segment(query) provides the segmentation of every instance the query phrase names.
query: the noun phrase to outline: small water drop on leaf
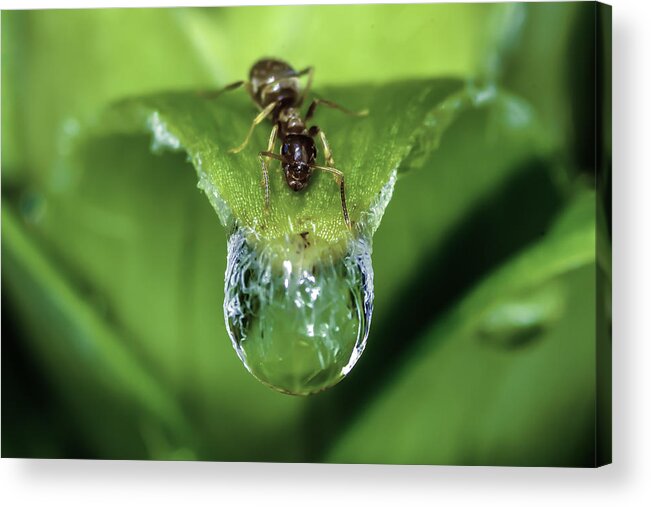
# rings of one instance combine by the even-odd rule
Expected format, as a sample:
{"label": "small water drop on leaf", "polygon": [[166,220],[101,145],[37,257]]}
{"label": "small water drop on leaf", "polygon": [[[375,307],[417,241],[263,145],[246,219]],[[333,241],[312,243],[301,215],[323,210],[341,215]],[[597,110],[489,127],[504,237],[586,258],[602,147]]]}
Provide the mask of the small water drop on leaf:
{"label": "small water drop on leaf", "polygon": [[531,292],[497,302],[488,309],[481,318],[478,333],[483,340],[495,346],[506,348],[514,348],[528,344],[541,335],[546,328],[555,322],[562,314],[565,304],[565,293],[562,286],[557,283],[549,283],[543,287]]}

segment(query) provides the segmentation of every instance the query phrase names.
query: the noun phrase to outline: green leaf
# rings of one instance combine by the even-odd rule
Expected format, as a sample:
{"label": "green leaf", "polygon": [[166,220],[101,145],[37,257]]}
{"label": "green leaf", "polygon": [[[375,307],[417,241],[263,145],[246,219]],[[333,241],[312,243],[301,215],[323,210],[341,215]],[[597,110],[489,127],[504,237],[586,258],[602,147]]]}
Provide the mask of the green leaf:
{"label": "green leaf", "polygon": [[[144,131],[148,128],[154,133],[153,148],[183,149],[187,152],[197,171],[200,183],[224,225],[229,228],[235,224],[252,230],[263,239],[272,240],[307,230],[332,246],[349,238],[349,232],[343,219],[339,188],[328,173],[316,173],[308,189],[299,193],[291,191],[285,183],[278,161],[270,163],[270,210],[264,209],[264,192],[261,182],[261,165],[257,152],[266,149],[269,125],[261,125],[245,150],[237,154],[228,153],[229,149],[240,144],[256,111],[243,92],[224,94],[217,100],[209,100],[194,92],[184,94],[171,94],[128,100],[111,109],[101,123],[101,133]],[[318,92],[353,109],[368,108],[371,112],[367,118],[350,118],[335,111],[321,110],[317,122],[326,134],[338,168],[345,174],[346,196],[350,217],[357,229],[374,231],[384,209],[372,210],[383,187],[389,183],[395,170],[410,152],[418,138],[437,138],[474,92],[464,91],[462,82],[452,80],[403,82],[377,86],[350,86],[323,90]],[[432,120],[445,113],[446,121]]]}
{"label": "green leaf", "polygon": [[[66,374],[52,375],[67,403],[74,407],[81,420],[80,430],[96,449],[108,457],[127,459],[142,456],[145,451],[139,432],[158,428],[163,438],[168,438],[189,446],[176,457],[195,457],[190,448],[190,426],[177,402],[116,334],[116,329],[110,327],[98,310],[98,301],[81,291],[44,255],[39,246],[21,226],[13,211],[3,205],[2,210],[3,227],[2,234],[3,272],[8,272],[7,281],[15,302],[19,305],[30,330],[31,345],[37,352],[41,362]],[[148,453],[159,458],[169,458],[175,455],[157,448],[148,448]],[[123,433],[117,443],[112,436],[118,431]]]}
{"label": "green leaf", "polygon": [[[440,321],[431,327],[379,396],[362,411],[326,456],[330,462],[465,464],[590,465],[593,458],[590,435],[583,432],[594,413],[594,362],[584,358],[594,357],[594,300],[585,294],[594,294],[595,242],[594,193],[587,193],[570,206],[544,238],[507,262],[484,280]],[[577,434],[584,435],[584,440],[574,440]],[[546,417],[536,420],[542,412]]]}

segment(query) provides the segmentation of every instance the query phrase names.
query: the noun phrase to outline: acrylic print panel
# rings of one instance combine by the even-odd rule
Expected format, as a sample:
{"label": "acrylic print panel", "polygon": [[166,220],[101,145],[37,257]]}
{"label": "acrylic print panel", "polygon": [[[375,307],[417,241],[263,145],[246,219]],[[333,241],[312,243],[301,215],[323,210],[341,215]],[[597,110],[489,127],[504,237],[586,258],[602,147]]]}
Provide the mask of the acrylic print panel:
{"label": "acrylic print panel", "polygon": [[13,11],[2,13],[2,455],[8,457],[592,467],[610,462],[610,8],[597,3],[463,4]]}

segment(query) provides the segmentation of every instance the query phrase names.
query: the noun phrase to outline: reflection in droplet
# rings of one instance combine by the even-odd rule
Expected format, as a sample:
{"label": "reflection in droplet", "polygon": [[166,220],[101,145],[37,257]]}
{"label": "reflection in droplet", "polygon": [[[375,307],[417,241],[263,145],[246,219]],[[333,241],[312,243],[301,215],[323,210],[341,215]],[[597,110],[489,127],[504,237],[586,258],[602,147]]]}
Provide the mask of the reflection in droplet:
{"label": "reflection in droplet", "polygon": [[504,300],[498,301],[487,310],[481,319],[479,329],[479,336],[490,344],[505,348],[512,348],[528,344],[543,333],[546,328],[555,322],[562,314],[565,304],[565,293],[562,286],[557,283],[550,283],[534,291]]}
{"label": "reflection in droplet", "polygon": [[235,349],[245,366],[256,378],[273,388],[289,394],[305,395],[317,392],[336,384],[351,370],[363,351],[369,331],[373,302],[373,277],[370,240],[362,239],[351,240],[349,245],[340,252],[321,244],[306,233],[290,238],[278,244],[262,246],[238,229],[229,239],[225,289],[224,310],[226,325]]}

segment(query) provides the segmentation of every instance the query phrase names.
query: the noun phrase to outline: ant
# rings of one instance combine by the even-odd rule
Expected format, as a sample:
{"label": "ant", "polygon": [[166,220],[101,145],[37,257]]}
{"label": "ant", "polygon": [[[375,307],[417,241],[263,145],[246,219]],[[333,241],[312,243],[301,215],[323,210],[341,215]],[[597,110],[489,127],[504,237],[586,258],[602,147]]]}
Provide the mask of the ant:
{"label": "ant", "polygon": [[[244,86],[260,112],[254,119],[244,141],[240,146],[230,149],[229,153],[238,153],[246,147],[256,126],[270,116],[273,124],[266,151],[260,151],[259,156],[262,165],[263,183],[265,191],[265,209],[269,209],[269,180],[267,164],[269,158],[280,161],[287,185],[296,192],[308,187],[313,170],[321,170],[332,174],[340,189],[342,211],[346,225],[350,231],[351,225],[346,204],[344,174],[336,168],[329,144],[323,131],[317,125],[307,128],[306,124],[314,115],[317,106],[321,104],[354,116],[364,116],[368,114],[366,110],[359,112],[351,111],[331,101],[317,98],[313,100],[308,109],[304,120],[301,116],[300,109],[312,85],[314,70],[312,66],[299,71],[294,70],[288,63],[277,59],[266,58],[258,61],[251,67],[248,81],[237,81],[211,94],[211,98],[223,92],[237,89]],[[321,139],[326,165],[316,165],[317,152],[314,139],[317,135]],[[299,78],[307,74],[307,85],[301,92]],[[274,153],[277,137],[282,143],[280,154]]]}

